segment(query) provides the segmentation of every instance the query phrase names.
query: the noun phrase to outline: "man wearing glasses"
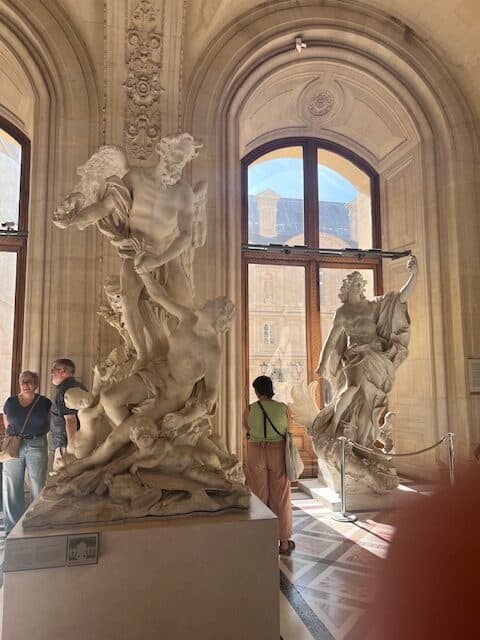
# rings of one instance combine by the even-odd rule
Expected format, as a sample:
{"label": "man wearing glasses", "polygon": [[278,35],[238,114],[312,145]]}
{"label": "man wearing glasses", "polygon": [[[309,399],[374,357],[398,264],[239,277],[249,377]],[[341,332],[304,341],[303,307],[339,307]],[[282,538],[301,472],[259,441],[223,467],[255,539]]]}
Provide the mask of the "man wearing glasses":
{"label": "man wearing glasses", "polygon": [[73,361],[67,358],[56,359],[51,368],[52,382],[56,388],[56,396],[51,408],[51,439],[50,448],[54,451],[53,470],[58,470],[59,462],[64,453],[69,442],[74,438],[79,427],[79,423],[77,417],[77,411],[66,406],[64,398],[65,393],[69,388],[78,387],[84,389],[83,385],[74,377],[75,371],[75,365]]}

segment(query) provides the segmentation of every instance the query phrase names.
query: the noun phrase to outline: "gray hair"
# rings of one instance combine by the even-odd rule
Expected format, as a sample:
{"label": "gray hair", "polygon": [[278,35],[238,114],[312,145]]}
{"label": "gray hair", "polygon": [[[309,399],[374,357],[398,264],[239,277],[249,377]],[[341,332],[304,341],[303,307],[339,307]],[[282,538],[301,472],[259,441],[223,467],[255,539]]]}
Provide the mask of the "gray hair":
{"label": "gray hair", "polygon": [[19,375],[19,382],[22,377],[27,375],[31,377],[36,387],[40,386],[39,385],[39,377],[38,373],[28,370],[24,370],[26,371],[22,371]]}

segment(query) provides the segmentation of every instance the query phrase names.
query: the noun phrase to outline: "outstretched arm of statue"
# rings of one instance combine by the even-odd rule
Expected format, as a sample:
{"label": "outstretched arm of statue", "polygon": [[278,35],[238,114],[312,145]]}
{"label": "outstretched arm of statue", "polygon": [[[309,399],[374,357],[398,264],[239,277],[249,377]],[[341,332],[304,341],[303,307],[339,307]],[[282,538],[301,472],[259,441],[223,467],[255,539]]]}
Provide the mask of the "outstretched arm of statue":
{"label": "outstretched arm of statue", "polygon": [[416,257],[413,254],[409,259],[407,263],[407,268],[410,273],[410,277],[405,284],[399,291],[399,297],[401,302],[406,302],[413,290],[415,286],[418,276],[418,265]]}
{"label": "outstretched arm of statue", "polygon": [[344,330],[341,317],[337,310],[334,318],[333,323],[320,354],[318,366],[316,372],[319,377],[324,376],[328,361],[336,343]]}
{"label": "outstretched arm of statue", "polygon": [[107,195],[100,200],[82,209],[83,194],[72,193],[66,200],[66,205],[71,205],[71,209],[66,213],[65,206],[59,207],[53,217],[53,220],[56,225],[62,228],[73,225],[82,230],[111,214],[115,208],[115,200],[111,195]]}
{"label": "outstretched arm of statue", "polygon": [[185,319],[189,316],[191,316],[193,322],[195,315],[193,311],[185,306],[174,301],[166,292],[163,286],[162,287],[150,272],[141,276],[147,291],[152,300],[160,305],[169,313],[181,320]]}
{"label": "outstretched arm of statue", "polygon": [[135,270],[141,275],[147,274],[176,258],[191,246],[192,240],[192,226],[193,208],[189,207],[178,212],[177,218],[177,222],[179,234],[164,252],[159,255],[152,254],[147,251],[138,254],[134,260]]}

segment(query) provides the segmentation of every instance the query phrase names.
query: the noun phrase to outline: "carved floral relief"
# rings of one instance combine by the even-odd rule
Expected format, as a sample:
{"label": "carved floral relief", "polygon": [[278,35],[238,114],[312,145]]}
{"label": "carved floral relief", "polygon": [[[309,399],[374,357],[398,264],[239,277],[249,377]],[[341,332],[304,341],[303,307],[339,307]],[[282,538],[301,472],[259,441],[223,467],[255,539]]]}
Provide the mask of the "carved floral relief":
{"label": "carved floral relief", "polygon": [[344,101],[344,95],[342,87],[330,77],[326,76],[317,78],[309,83],[307,85],[300,94],[298,102],[298,112],[303,121],[315,126],[317,126],[331,120],[341,111]]}
{"label": "carved floral relief", "polygon": [[127,47],[126,51],[127,77],[125,83],[126,99],[125,130],[125,141],[128,156],[131,162],[147,163],[154,158],[155,146],[159,139],[161,122],[160,113],[160,96],[163,92],[160,81],[163,39],[159,29],[157,11],[149,0],[140,0],[131,15],[131,20],[127,33]]}

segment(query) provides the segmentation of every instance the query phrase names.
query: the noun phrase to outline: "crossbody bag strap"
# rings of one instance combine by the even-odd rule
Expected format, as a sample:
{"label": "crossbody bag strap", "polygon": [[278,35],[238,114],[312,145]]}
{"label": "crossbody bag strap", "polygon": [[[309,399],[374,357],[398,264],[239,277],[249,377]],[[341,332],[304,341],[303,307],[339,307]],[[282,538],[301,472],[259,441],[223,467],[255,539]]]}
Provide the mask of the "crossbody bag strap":
{"label": "crossbody bag strap", "polygon": [[24,431],[29,419],[32,412],[40,397],[40,393],[30,408],[23,424],[19,437],[21,437]]}
{"label": "crossbody bag strap", "polygon": [[283,438],[286,439],[286,435],[283,434],[278,431],[268,415],[261,402],[259,400],[258,403],[264,415],[264,436],[266,440],[266,423],[267,419],[268,421],[275,432]]}

